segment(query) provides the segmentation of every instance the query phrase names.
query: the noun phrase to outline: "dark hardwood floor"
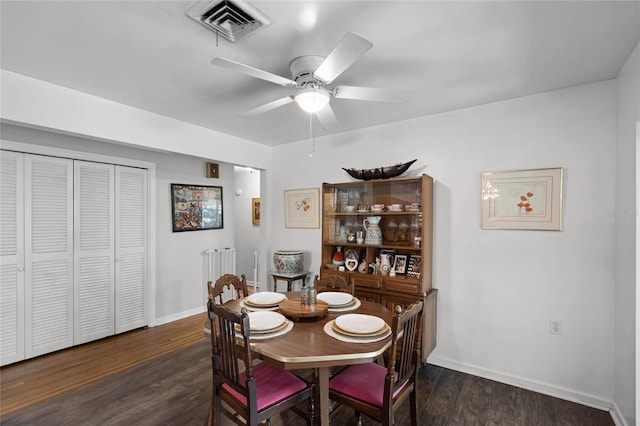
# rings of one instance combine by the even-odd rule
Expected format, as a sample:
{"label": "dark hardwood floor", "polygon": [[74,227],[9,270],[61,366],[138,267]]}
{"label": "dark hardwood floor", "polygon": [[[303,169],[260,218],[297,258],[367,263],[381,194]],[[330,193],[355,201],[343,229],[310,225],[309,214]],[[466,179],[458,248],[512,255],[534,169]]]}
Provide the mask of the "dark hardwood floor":
{"label": "dark hardwood floor", "polygon": [[[0,422],[3,426],[22,425],[70,426],[85,425],[206,425],[211,395],[210,352],[207,341],[203,339],[123,371],[118,372],[4,416]],[[419,425],[614,425],[609,413],[526,390],[432,365],[421,367],[419,383]],[[352,410],[341,406],[332,417],[332,425],[356,425]],[[305,425],[304,420],[290,412],[272,420],[274,425]],[[409,416],[404,409],[396,417],[396,425],[409,425]],[[243,424],[228,417],[224,421],[225,425]],[[365,425],[377,424],[365,418]]]}

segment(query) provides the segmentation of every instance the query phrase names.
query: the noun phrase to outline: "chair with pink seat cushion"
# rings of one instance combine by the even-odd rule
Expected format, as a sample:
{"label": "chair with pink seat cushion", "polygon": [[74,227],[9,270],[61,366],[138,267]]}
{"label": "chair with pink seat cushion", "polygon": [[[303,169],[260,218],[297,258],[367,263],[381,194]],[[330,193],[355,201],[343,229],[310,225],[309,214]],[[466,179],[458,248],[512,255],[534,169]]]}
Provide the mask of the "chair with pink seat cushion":
{"label": "chair with pink seat cushion", "polygon": [[[255,425],[266,420],[270,424],[270,418],[283,411],[293,408],[295,412],[306,418],[308,424],[314,425],[314,401],[315,385],[306,382],[290,372],[265,362],[254,367],[249,343],[250,323],[245,307],[240,314],[229,308],[227,304],[218,305],[211,299],[207,305],[212,329],[217,331],[211,333],[213,376],[213,397],[209,425],[221,424],[221,402],[223,401],[244,419],[248,425]],[[294,406],[308,400],[308,411],[301,410]],[[244,364],[245,370],[241,371]]]}
{"label": "chair with pink seat cushion", "polygon": [[393,425],[393,414],[408,396],[410,400],[411,422],[413,426],[417,426],[417,396],[416,381],[419,365],[422,335],[421,330],[425,295],[419,301],[409,306],[403,311],[401,307],[397,305],[392,324],[392,340],[387,367],[373,363],[350,365],[330,379],[329,386],[331,399],[336,402],[353,408],[358,418],[358,425],[362,422],[361,413],[380,422],[384,425]]}

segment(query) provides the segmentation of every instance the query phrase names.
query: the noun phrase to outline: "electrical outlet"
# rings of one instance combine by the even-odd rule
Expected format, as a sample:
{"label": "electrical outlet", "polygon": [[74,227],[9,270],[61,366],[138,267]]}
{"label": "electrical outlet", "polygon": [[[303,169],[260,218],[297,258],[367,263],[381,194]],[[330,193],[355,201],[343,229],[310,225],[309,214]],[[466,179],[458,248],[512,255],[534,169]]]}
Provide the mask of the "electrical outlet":
{"label": "electrical outlet", "polygon": [[549,323],[550,328],[550,332],[551,334],[562,335],[563,333],[562,321],[560,320],[550,320]]}

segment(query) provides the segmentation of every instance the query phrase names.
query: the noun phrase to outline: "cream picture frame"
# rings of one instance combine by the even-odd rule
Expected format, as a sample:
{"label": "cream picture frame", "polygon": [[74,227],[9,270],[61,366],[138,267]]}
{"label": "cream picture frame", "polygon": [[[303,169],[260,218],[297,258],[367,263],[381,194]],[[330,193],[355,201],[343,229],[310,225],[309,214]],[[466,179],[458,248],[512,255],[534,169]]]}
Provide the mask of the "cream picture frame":
{"label": "cream picture frame", "polygon": [[320,228],[320,222],[319,209],[320,188],[309,188],[307,189],[284,190],[285,202],[285,228]]}
{"label": "cream picture frame", "polygon": [[481,223],[482,229],[549,230],[562,231],[562,208],[563,168],[546,168],[542,169],[521,170],[497,172],[482,172],[482,214]]}

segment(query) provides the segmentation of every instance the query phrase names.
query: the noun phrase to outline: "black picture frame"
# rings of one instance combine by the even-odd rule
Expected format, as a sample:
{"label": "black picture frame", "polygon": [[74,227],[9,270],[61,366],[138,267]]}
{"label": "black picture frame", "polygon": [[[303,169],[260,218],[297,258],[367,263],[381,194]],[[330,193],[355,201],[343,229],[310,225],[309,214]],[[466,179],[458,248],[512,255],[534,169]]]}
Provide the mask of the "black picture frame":
{"label": "black picture frame", "polygon": [[406,274],[408,276],[418,278],[420,277],[421,269],[421,255],[415,254],[411,254],[409,258]]}
{"label": "black picture frame", "polygon": [[223,190],[222,186],[211,186],[184,184],[175,184],[171,183],[171,190],[172,220],[172,228],[173,232],[197,231],[202,230],[223,229]]}

